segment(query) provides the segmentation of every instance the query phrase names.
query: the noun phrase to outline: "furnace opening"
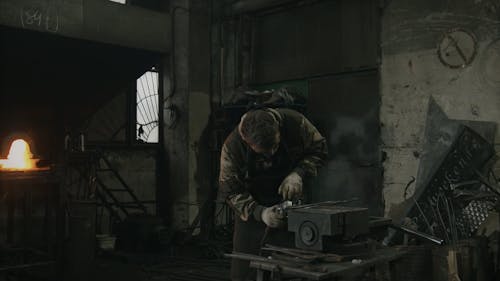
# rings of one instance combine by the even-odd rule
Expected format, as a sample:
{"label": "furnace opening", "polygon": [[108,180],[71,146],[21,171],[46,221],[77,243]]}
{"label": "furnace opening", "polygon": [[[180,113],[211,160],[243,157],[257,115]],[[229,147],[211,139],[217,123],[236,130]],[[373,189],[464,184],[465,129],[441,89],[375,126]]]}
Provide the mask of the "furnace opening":
{"label": "furnace opening", "polygon": [[39,159],[34,159],[29,144],[23,139],[17,139],[12,142],[10,147],[8,155],[6,159],[0,159],[0,170],[29,170],[38,169],[36,165]]}

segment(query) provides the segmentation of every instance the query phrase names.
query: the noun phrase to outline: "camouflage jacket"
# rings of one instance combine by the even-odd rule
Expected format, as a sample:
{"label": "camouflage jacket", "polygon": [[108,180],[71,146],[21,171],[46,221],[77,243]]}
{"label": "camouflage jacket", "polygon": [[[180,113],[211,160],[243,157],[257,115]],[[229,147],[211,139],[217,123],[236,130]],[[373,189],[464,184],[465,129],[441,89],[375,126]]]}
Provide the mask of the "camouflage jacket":
{"label": "camouflage jacket", "polygon": [[[311,123],[311,122],[298,112],[290,109],[279,108],[277,109],[268,109],[276,118],[280,122],[281,142],[285,144],[288,148],[288,156],[292,163],[293,171],[297,172],[302,178],[317,175],[318,168],[324,164],[328,154],[326,140]],[[263,208],[254,199],[245,187],[244,180],[247,173],[249,164],[247,160],[248,151],[251,149],[242,139],[237,128],[235,128],[225,141],[222,149],[220,162],[219,189],[219,199],[225,200],[228,204],[242,220],[247,221],[252,214],[256,220],[260,220],[260,214]]]}

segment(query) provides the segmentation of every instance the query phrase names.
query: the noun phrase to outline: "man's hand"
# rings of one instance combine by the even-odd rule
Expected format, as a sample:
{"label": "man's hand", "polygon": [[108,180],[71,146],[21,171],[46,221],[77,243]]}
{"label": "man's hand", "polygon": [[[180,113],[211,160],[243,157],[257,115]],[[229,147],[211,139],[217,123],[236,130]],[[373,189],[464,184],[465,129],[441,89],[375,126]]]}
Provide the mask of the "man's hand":
{"label": "man's hand", "polygon": [[261,218],[264,223],[269,227],[274,228],[279,228],[283,227],[285,223],[283,214],[278,212],[278,209],[279,205],[275,205],[270,207],[264,208],[261,214]]}
{"label": "man's hand", "polygon": [[284,179],[279,188],[278,193],[281,194],[284,200],[292,200],[296,198],[298,198],[302,196],[302,188],[303,184],[301,176],[296,172],[292,172]]}

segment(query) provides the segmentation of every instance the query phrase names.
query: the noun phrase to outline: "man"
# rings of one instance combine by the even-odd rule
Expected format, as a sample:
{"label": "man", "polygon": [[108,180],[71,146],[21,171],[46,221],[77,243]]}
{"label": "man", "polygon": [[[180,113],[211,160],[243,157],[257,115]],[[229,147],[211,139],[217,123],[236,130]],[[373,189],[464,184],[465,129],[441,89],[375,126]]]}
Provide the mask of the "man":
{"label": "man", "polygon": [[[266,237],[269,229],[277,229],[284,226],[284,218],[278,211],[278,204],[284,200],[301,199],[304,178],[317,175],[318,168],[323,165],[327,157],[327,147],[326,140],[311,123],[300,113],[290,109],[279,108],[275,109],[265,108],[251,111],[243,115],[239,124],[227,138],[222,148],[219,182],[220,186],[219,198],[224,199],[235,212],[235,229],[233,239],[233,251],[246,253],[257,254],[262,243],[261,239],[265,237],[272,243],[278,243],[273,240],[273,235],[279,236],[281,241],[287,235],[286,231],[271,231],[270,237]],[[248,262],[232,259],[231,280],[246,280],[254,278],[253,273],[249,270]]]}

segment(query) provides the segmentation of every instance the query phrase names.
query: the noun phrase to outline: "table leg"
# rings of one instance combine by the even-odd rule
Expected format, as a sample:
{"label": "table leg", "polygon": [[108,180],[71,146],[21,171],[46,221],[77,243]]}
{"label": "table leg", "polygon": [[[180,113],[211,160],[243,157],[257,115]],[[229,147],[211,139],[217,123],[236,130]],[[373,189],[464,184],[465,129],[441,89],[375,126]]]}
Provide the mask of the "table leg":
{"label": "table leg", "polygon": [[14,241],[14,226],[15,228],[14,222],[15,210],[16,200],[16,196],[12,193],[14,192],[9,192],[11,193],[7,195],[7,242],[11,245]]}
{"label": "table leg", "polygon": [[265,272],[261,269],[257,269],[257,277],[256,281],[265,281]]}

